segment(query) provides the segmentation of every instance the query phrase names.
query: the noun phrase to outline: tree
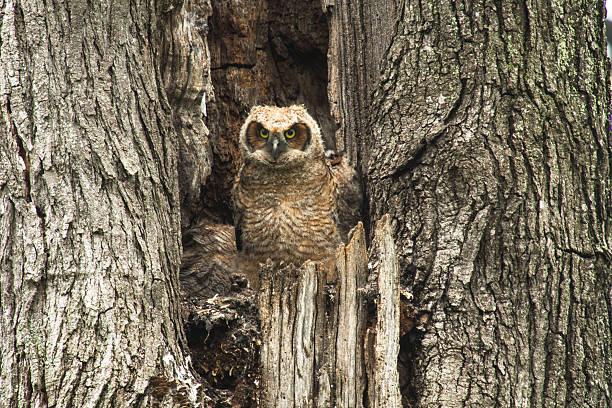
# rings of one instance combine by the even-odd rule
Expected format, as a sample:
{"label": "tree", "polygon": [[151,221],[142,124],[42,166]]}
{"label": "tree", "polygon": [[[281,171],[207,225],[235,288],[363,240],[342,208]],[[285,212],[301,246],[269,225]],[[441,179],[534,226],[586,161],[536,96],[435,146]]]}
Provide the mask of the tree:
{"label": "tree", "polygon": [[[183,106],[174,109],[176,118],[188,123],[194,100],[200,122],[199,108],[206,77],[181,76],[190,66],[202,70],[202,61],[209,62],[203,39],[189,27],[203,10],[183,2],[116,1],[108,3],[78,1],[58,2],[9,0],[2,3],[0,70],[2,136],[0,146],[0,272],[2,313],[0,371],[0,406],[126,407],[155,405],[172,406],[196,399],[197,386],[187,354],[178,301],[178,270],[181,256],[177,132],[187,141],[189,128],[199,130],[198,123],[173,127],[173,117],[164,86],[185,85],[186,94],[172,94],[170,100]],[[203,175],[206,171],[204,151],[197,162]],[[162,61],[170,65],[162,79]]]}
{"label": "tree", "polygon": [[229,185],[240,163],[234,135],[251,104],[304,102],[324,128],[331,148],[336,144],[363,173],[368,208],[364,222],[368,241],[374,237],[374,223],[388,212],[402,276],[402,336],[399,361],[404,406],[612,406],[612,277],[611,231],[612,209],[609,73],[603,38],[603,8],[592,3],[563,0],[550,4],[512,1],[470,3],[324,0],[321,4],[276,0],[188,1],[88,3],[7,0],[3,4],[0,63],[2,136],[0,165],[1,406],[148,406],[158,402],[165,406],[197,400],[195,380],[186,354],[177,294],[181,229],[199,217],[230,222]]}
{"label": "tree", "polygon": [[393,7],[387,2],[334,2],[331,25],[336,39],[331,66],[343,74],[331,78],[335,83],[338,122],[346,125],[339,131],[347,147],[358,159],[366,177],[370,221],[390,213],[406,292],[423,324],[421,333],[403,338],[406,383],[404,392],[415,406],[608,406],[612,405],[611,278],[611,174],[609,65],[605,57],[602,5],[584,2],[529,3],[514,1],[491,3],[419,2],[408,0]]}

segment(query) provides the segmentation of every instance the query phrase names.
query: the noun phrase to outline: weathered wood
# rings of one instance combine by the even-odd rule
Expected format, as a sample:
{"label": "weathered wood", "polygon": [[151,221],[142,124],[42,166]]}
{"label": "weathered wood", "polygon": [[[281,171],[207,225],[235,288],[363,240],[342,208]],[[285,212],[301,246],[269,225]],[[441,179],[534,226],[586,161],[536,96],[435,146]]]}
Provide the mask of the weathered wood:
{"label": "weathered wood", "polygon": [[338,309],[336,344],[336,399],[338,406],[351,407],[361,407],[365,385],[363,341],[365,334],[365,322],[368,317],[365,306],[365,300],[359,290],[364,288],[368,276],[365,234],[362,224],[359,223],[353,234],[349,244],[340,248],[336,258]]}
{"label": "weathered wood", "polygon": [[208,26],[207,21],[213,11],[209,0],[184,0],[176,3],[163,12],[164,22],[160,26],[161,30],[160,59],[160,74],[172,112],[173,123],[178,137],[178,174],[181,215],[181,227],[186,228],[190,221],[200,210],[201,190],[211,172],[212,154],[209,138],[209,130],[202,119],[207,117],[207,106],[214,97],[210,71],[210,55],[207,43]]}
{"label": "weathered wood", "polygon": [[372,317],[374,324],[368,331],[377,335],[371,349],[365,349],[366,326],[369,319],[365,289],[368,273],[365,233],[361,224],[354,230],[350,243],[339,248],[335,264],[327,267],[309,261],[300,268],[287,267],[279,271],[266,267],[262,270],[259,305],[262,333],[261,363],[262,367],[262,407],[363,407],[366,400],[366,406],[379,407],[400,407],[397,373],[397,356],[399,340],[399,295],[398,272],[388,220],[381,227],[376,239],[381,250],[379,266],[376,271],[381,289],[388,292],[378,294],[378,314]]}
{"label": "weathered wood", "polygon": [[[259,307],[262,331],[262,344],[260,353],[262,366],[262,401],[264,407],[327,406],[336,399],[330,386],[336,382],[335,368],[335,333],[330,333],[324,319],[317,319],[327,313],[327,308],[337,309],[335,296],[329,296],[326,290],[326,280],[327,272],[317,264],[309,262],[299,269],[288,267],[280,271],[269,269],[262,273],[262,283],[259,296]],[[321,405],[317,404],[312,397],[318,393],[318,388],[322,388]],[[317,381],[318,374],[323,381]]]}
{"label": "weathered wood", "polygon": [[401,407],[401,398],[399,390],[399,380],[397,362],[399,350],[400,329],[399,322],[400,304],[399,269],[390,222],[390,217],[386,215],[377,223],[374,240],[376,245],[378,262],[376,266],[377,287],[378,291],[376,298],[377,316],[375,327],[369,330],[375,337],[371,364],[372,369],[369,395],[372,402],[371,407]]}
{"label": "weathered wood", "polygon": [[394,32],[394,24],[398,18],[397,11],[399,0],[367,1],[360,2],[345,0],[323,0],[322,6],[328,17],[329,32],[328,75],[328,96],[331,113],[337,125],[336,140],[338,150],[345,151],[352,163],[365,171],[369,150],[374,147],[370,143],[370,110],[374,93],[378,89],[382,58],[388,47]]}

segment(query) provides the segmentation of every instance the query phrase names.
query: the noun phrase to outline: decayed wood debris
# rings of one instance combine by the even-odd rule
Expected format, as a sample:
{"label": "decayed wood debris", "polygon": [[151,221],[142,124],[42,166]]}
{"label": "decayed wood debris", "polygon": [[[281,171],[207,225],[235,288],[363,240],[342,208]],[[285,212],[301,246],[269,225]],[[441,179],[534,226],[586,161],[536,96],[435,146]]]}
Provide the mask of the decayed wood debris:
{"label": "decayed wood debris", "polygon": [[216,296],[206,299],[190,298],[183,303],[186,330],[194,366],[202,377],[204,401],[215,407],[400,407],[397,364],[400,333],[400,312],[398,268],[388,217],[384,216],[377,226],[372,246],[369,268],[365,232],[360,222],[352,232],[350,242],[338,249],[335,263],[325,266],[310,261],[299,267],[289,265],[279,269],[270,264],[262,265],[260,290],[256,293],[240,284],[234,285],[234,292],[227,296]]}

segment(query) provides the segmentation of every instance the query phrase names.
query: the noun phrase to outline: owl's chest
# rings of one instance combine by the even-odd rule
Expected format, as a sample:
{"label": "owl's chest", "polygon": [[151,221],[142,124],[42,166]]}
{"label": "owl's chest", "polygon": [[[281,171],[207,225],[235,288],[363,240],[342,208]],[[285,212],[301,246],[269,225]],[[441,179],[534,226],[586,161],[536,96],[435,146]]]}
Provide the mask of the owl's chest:
{"label": "owl's chest", "polygon": [[313,259],[316,251],[328,247],[330,242],[334,242],[337,234],[333,214],[335,210],[335,196],[332,183],[326,173],[320,177],[294,184],[272,183],[250,184],[243,179],[237,189],[235,199],[238,213],[244,251],[254,256],[289,258],[297,256],[297,259]]}
{"label": "owl's chest", "polygon": [[290,220],[304,216],[326,216],[335,204],[335,194],[332,183],[331,176],[322,163],[316,163],[309,169],[279,174],[275,172],[271,174],[260,172],[248,167],[243,170],[237,191],[237,203],[244,211],[253,215],[259,214],[271,220],[281,223],[286,219]]}
{"label": "owl's chest", "polygon": [[252,224],[253,228],[260,228],[272,233],[276,236],[286,235],[307,229],[309,225],[316,221],[320,222],[326,218],[331,217],[331,212],[332,204],[325,196],[314,197],[307,194],[299,194],[281,195],[273,193],[268,194],[267,193],[253,195],[253,200],[249,206],[245,208],[244,216],[247,223]]}
{"label": "owl's chest", "polygon": [[258,197],[257,203],[245,210],[242,216],[242,239],[244,253],[262,259],[270,258],[274,261],[280,261],[300,263],[307,259],[316,260],[326,257],[337,245],[337,230],[332,215],[332,202],[325,197],[283,197],[262,195]]}

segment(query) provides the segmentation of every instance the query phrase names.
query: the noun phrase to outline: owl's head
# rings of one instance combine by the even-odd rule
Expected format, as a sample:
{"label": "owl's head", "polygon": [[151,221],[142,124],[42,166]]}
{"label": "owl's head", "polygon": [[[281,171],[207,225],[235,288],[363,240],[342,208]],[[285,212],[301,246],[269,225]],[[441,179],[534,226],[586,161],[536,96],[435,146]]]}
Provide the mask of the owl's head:
{"label": "owl's head", "polygon": [[308,113],[303,105],[294,105],[287,107],[265,106],[256,106],[252,108],[240,132],[240,147],[244,159],[251,159],[269,166],[285,167],[302,164],[315,157],[323,157],[323,144],[319,127],[316,122]]}

